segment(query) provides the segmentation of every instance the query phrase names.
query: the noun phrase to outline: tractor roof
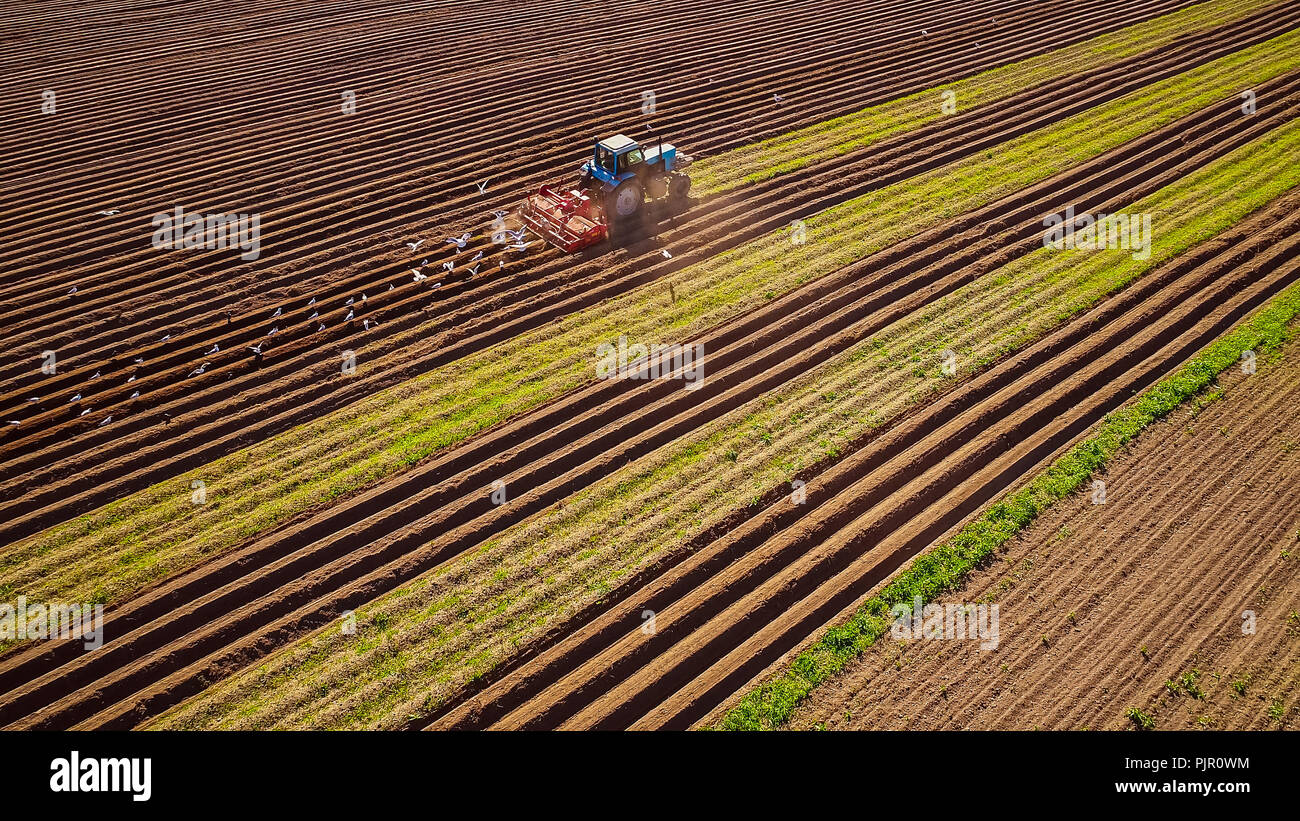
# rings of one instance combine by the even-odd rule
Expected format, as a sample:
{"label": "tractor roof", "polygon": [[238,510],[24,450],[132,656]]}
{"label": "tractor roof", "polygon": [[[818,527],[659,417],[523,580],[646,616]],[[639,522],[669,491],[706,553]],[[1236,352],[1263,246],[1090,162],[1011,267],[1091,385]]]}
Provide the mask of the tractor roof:
{"label": "tractor roof", "polygon": [[622,134],[617,134],[600,141],[600,145],[612,151],[618,152],[637,145],[636,141]]}

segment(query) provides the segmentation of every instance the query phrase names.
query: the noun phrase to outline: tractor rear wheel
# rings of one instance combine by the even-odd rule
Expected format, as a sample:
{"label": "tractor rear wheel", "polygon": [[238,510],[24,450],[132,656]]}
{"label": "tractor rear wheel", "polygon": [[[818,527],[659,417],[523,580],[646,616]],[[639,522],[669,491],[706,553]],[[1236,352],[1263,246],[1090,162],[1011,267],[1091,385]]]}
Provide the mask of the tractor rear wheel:
{"label": "tractor rear wheel", "polygon": [[634,216],[639,212],[644,202],[644,193],[640,182],[635,179],[629,179],[616,188],[611,195],[612,211],[617,219],[623,219]]}

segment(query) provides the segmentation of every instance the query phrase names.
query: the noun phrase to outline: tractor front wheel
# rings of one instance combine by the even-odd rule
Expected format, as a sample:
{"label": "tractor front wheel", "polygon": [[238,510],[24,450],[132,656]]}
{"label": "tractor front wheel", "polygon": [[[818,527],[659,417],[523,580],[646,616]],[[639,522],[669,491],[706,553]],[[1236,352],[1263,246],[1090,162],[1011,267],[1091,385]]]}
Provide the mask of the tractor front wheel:
{"label": "tractor front wheel", "polygon": [[611,196],[613,206],[612,210],[617,219],[625,219],[636,215],[640,210],[644,202],[644,193],[641,185],[636,179],[629,179],[617,187]]}

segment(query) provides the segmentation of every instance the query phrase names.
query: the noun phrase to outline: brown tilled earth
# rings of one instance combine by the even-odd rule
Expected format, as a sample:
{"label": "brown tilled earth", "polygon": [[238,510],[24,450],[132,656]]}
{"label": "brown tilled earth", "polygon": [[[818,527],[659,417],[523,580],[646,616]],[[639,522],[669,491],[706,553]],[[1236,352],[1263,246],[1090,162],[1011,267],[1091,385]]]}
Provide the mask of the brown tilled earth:
{"label": "brown tilled earth", "polygon": [[[1157,729],[1296,729],[1300,721],[1300,347],[1291,342],[1277,363],[1262,364],[1252,377],[1232,368],[1220,381],[1221,400],[1194,402],[1148,430],[1105,474],[1106,504],[1093,505],[1091,487],[1056,506],[944,603],[998,602],[1000,636],[997,648],[981,652],[978,641],[884,641],[835,679],[818,689],[790,723],[797,729],[1123,729],[1135,725],[1125,712],[1134,707],[1151,716]],[[1245,611],[1255,613],[1254,634],[1244,634]]]}

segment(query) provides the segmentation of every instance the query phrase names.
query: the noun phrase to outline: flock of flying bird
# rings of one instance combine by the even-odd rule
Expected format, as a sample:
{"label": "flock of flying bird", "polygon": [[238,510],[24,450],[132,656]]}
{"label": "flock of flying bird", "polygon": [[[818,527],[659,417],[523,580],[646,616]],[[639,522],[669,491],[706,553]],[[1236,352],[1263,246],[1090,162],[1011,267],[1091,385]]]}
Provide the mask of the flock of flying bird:
{"label": "flock of flying bird", "polygon": [[[526,238],[526,229],[512,230],[504,226],[505,211],[493,211],[493,242],[513,252],[526,251],[533,243]],[[279,323],[273,323],[266,336],[247,348],[255,363],[260,363],[266,341],[280,333]],[[349,297],[342,306],[348,310],[343,322],[353,322],[357,308],[364,308],[368,302],[368,295],[362,292],[359,307],[354,297]],[[305,307],[312,310],[306,322],[317,322],[317,327],[313,334],[325,331],[327,326],[320,319],[319,310],[314,310],[318,300],[313,296]],[[456,251],[463,251],[472,237],[471,231],[458,236],[446,238],[443,242],[455,247]],[[420,265],[409,270],[413,275],[413,282],[417,284],[429,279],[422,269],[430,263],[426,257]],[[481,267],[484,253],[481,249],[468,262],[473,266],[464,268],[471,275],[476,275]],[[187,375],[187,379],[204,374],[210,362],[205,360]],[[425,242],[424,238],[404,243],[414,254]],[[362,324],[366,331],[379,326],[378,320],[363,317]],[[83,395],[79,390],[69,400],[68,404],[79,407]],[[449,272],[455,269],[454,259],[443,262],[439,270]],[[108,209],[95,213],[100,216],[110,216],[120,213],[120,209]],[[276,320],[284,315],[284,307],[277,307],[269,319]],[[203,356],[212,356],[221,352],[219,345],[215,343]],[[114,421],[111,413],[98,423],[98,427],[103,427]],[[26,398],[26,403],[35,404],[41,401],[40,396]],[[19,427],[21,420],[7,420],[6,426]],[[144,357],[135,357],[134,364],[139,367],[144,364]],[[91,413],[92,408],[80,409],[79,418]],[[66,293],[74,297],[79,291],[75,285]],[[96,371],[90,381],[101,379],[102,372]],[[140,390],[135,390],[128,399],[137,399],[140,395]],[[498,270],[504,270],[505,260],[498,260]],[[168,342],[172,334],[165,334],[159,342]],[[127,379],[127,385],[136,381],[136,374]],[[443,285],[440,280],[430,286],[435,289]],[[396,286],[390,282],[387,290],[392,291]]]}

